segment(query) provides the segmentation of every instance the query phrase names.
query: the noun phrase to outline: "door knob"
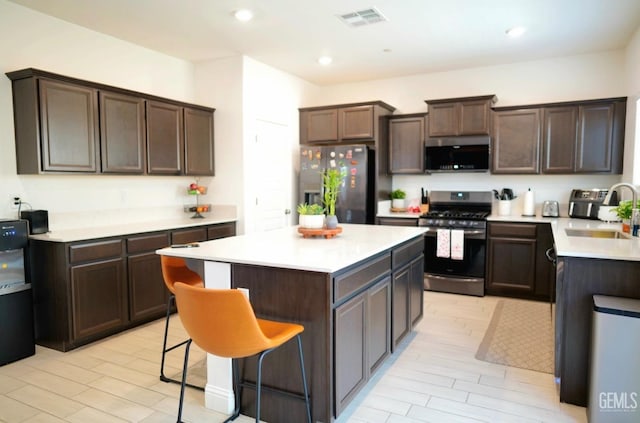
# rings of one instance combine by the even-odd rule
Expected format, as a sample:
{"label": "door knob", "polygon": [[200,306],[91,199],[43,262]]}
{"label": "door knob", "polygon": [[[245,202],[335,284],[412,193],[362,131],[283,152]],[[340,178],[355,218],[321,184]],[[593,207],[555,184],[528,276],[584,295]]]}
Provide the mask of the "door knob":
{"label": "door knob", "polygon": [[287,215],[291,214],[291,209],[285,209],[285,215]]}

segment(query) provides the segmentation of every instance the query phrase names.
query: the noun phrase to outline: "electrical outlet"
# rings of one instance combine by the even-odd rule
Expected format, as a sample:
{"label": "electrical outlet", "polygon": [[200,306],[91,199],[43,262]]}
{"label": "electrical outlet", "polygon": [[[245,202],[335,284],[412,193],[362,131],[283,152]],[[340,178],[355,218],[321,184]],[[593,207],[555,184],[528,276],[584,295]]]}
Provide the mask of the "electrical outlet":
{"label": "electrical outlet", "polygon": [[21,202],[21,197],[17,196],[15,196],[11,198],[10,204],[12,209],[18,209],[22,201]]}

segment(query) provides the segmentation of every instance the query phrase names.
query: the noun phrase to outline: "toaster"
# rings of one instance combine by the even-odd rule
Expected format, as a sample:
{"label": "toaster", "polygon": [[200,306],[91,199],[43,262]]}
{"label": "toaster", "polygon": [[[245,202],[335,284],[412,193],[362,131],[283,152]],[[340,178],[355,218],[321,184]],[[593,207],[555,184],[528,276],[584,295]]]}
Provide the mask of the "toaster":
{"label": "toaster", "polygon": [[544,201],[542,206],[542,210],[541,213],[542,217],[558,217],[559,215],[559,205],[557,201]]}

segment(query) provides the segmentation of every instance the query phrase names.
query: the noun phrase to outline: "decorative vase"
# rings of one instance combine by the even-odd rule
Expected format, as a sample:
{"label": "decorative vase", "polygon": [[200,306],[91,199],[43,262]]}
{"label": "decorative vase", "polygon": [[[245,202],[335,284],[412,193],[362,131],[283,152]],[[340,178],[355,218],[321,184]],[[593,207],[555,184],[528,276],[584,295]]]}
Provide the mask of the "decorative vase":
{"label": "decorative vase", "polygon": [[333,229],[337,228],[338,222],[337,216],[335,215],[327,215],[326,218],[326,225],[327,229]]}
{"label": "decorative vase", "polygon": [[622,231],[626,233],[630,233],[631,231],[630,219],[623,219],[622,222]]}
{"label": "decorative vase", "polygon": [[401,209],[405,208],[405,200],[403,199],[392,199],[392,208],[397,209]]}

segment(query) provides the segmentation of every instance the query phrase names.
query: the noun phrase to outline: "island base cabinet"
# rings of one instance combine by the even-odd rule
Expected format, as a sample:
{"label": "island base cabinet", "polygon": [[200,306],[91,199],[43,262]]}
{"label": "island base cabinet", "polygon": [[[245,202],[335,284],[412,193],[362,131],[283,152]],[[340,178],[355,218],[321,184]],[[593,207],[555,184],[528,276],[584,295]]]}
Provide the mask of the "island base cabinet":
{"label": "island base cabinet", "polygon": [[[589,385],[589,366],[591,342],[593,307],[593,295],[597,294],[602,295],[640,299],[640,281],[637,276],[640,272],[640,262],[576,257],[558,257],[556,296],[557,307],[556,312],[556,373],[560,379],[560,401],[581,406],[587,406]],[[624,362],[618,364],[624,367]]]}
{"label": "island base cabinet", "polygon": [[390,353],[390,328],[391,290],[390,277],[387,276],[372,287],[338,307],[335,311],[335,335],[336,339],[335,354],[335,388],[336,414],[340,414],[379,367]]}

